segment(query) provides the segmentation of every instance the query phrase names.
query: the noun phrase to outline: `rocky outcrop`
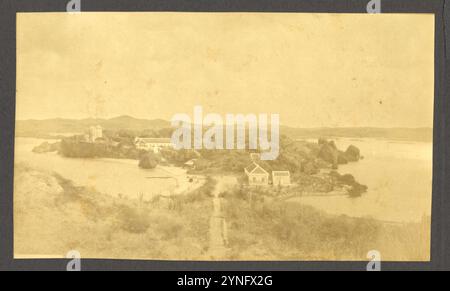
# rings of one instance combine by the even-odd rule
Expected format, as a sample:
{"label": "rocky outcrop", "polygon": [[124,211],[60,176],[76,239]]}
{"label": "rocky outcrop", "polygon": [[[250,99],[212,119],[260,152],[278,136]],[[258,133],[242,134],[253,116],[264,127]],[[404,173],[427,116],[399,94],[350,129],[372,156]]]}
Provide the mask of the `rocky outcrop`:
{"label": "rocky outcrop", "polygon": [[361,156],[360,155],[360,149],[353,145],[350,145],[345,152],[346,159],[350,162],[352,162],[359,161]]}
{"label": "rocky outcrop", "polygon": [[[325,142],[322,140],[321,146],[317,157],[331,164],[333,169],[337,169],[338,165],[338,155],[339,157],[338,151],[334,143],[335,142]],[[321,142],[320,140],[319,143]]]}
{"label": "rocky outcrop", "polygon": [[342,185],[349,186],[348,191],[349,196],[352,197],[358,197],[360,196],[367,191],[368,187],[357,182],[353,175],[349,174],[346,174],[342,175],[335,171],[331,171],[330,176],[335,180],[336,184],[340,184]]}
{"label": "rocky outcrop", "polygon": [[44,142],[38,146],[34,147],[32,151],[35,153],[41,153],[56,152],[59,150],[60,146],[60,142],[50,143],[48,142]]}
{"label": "rocky outcrop", "polygon": [[338,164],[347,164],[349,161],[346,154],[344,153],[346,152],[338,151]]}
{"label": "rocky outcrop", "polygon": [[345,152],[337,149],[337,147],[333,141],[328,141],[321,137],[318,141],[319,149],[318,154],[318,158],[319,158],[331,164],[333,169],[337,169],[338,165],[342,164],[346,164],[349,162],[354,162],[360,160],[360,149],[353,145],[350,145]]}

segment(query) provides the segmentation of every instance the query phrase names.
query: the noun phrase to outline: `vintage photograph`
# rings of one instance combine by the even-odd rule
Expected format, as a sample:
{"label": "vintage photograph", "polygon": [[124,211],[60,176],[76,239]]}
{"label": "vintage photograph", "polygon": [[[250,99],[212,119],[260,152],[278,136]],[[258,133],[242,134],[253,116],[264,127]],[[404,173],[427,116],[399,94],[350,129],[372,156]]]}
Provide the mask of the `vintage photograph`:
{"label": "vintage photograph", "polygon": [[434,79],[434,14],[213,13],[139,12],[17,13],[17,75],[14,174],[14,258],[64,258],[75,251],[83,258],[152,260],[247,261],[366,261],[376,257],[384,261],[430,261],[433,141]]}

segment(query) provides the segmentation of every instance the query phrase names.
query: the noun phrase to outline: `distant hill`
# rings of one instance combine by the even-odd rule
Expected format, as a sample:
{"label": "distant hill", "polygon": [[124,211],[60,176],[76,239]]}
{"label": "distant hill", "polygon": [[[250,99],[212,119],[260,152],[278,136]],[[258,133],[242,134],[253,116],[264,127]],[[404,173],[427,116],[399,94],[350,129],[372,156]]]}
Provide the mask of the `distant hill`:
{"label": "distant hill", "polygon": [[90,126],[99,125],[105,129],[114,130],[132,130],[139,131],[147,129],[152,129],[157,130],[171,127],[170,122],[159,119],[150,120],[133,118],[129,116],[121,116],[109,119],[64,119],[60,118],[43,120],[20,120],[16,121],[16,136],[43,136],[58,133],[58,134],[69,133],[84,133]]}
{"label": "distant hill", "polygon": [[[150,120],[146,119],[139,119],[125,115],[109,119],[64,119],[60,118],[43,120],[20,120],[16,122],[16,136],[26,137],[34,137],[68,133],[84,133],[90,126],[99,125],[108,130],[131,130],[135,131],[152,130],[158,130],[171,127],[170,121],[159,119]],[[432,128],[380,128],[366,127],[344,128],[316,128],[306,129],[283,126],[280,129],[281,133],[294,139],[307,138],[315,138],[324,137],[328,138],[339,137],[362,138],[379,138],[408,141],[424,141],[428,142],[432,141],[433,133]]]}
{"label": "distant hill", "polygon": [[284,134],[292,138],[317,138],[322,137],[331,138],[336,137],[359,138],[373,138],[388,139],[406,141],[414,141],[431,142],[433,139],[433,128],[382,128],[366,127],[344,128],[318,128],[304,129],[288,127],[283,127],[279,130]]}

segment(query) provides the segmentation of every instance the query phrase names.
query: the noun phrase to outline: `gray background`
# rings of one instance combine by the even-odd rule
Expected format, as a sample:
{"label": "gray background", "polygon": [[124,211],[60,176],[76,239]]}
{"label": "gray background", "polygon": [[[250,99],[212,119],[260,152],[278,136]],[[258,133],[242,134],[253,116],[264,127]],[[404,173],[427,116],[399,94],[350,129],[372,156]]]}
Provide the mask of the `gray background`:
{"label": "gray background", "polygon": [[[382,262],[382,270],[450,270],[450,202],[448,190],[450,186],[450,177],[448,172],[450,141],[450,121],[449,108],[450,75],[448,71],[450,60],[450,0],[382,0],[382,13],[434,13],[436,17],[435,36],[435,104],[434,127],[433,199],[432,214],[432,259],[430,263],[404,262],[406,263]],[[65,270],[68,260],[13,260],[13,184],[15,104],[16,56],[16,12],[65,12],[67,0],[41,0],[37,1],[21,0],[0,0],[0,169],[0,270]],[[368,0],[308,0],[145,0],[82,0],[82,11],[139,11],[256,12],[324,12],[347,13],[365,13]],[[182,271],[207,270],[226,270],[230,271],[247,270],[257,271],[288,270],[365,270],[368,262],[206,262],[99,260],[82,260],[82,270],[178,270]]]}

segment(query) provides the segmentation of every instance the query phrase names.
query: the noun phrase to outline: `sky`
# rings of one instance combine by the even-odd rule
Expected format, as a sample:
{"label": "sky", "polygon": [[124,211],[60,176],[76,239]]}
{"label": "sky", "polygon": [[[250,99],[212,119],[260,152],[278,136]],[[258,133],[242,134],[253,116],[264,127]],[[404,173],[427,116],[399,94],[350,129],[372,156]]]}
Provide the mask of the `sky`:
{"label": "sky", "polygon": [[20,13],[17,18],[17,75],[16,116],[17,120],[57,118],[110,118],[122,115],[129,115],[137,118],[170,120],[175,113],[189,113],[192,117],[194,105],[202,105],[205,113],[278,113],[282,124],[298,127],[433,127],[434,65],[434,16],[430,14],[313,14],[291,13],[176,13],[162,12],[134,13],[82,13],[78,14],[58,13]]}

